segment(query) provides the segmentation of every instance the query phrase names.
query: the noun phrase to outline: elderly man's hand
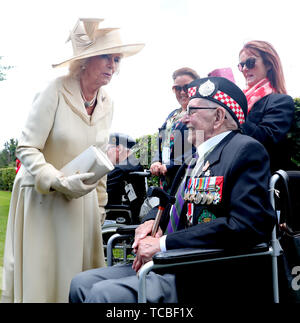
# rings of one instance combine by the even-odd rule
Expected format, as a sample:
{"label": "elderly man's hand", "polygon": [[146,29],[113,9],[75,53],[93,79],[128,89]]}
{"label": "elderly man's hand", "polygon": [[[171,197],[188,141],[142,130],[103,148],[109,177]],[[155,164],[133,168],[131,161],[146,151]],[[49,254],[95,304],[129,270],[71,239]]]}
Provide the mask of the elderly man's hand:
{"label": "elderly man's hand", "polygon": [[[138,245],[141,239],[143,239],[149,235],[150,234],[151,234],[153,226],[155,221],[153,220],[149,220],[138,226],[135,231],[135,237],[134,242],[132,246],[134,253],[136,253],[138,248]],[[160,237],[163,235],[162,230],[159,228],[158,232],[156,233],[155,237],[159,238]]]}
{"label": "elderly man's hand", "polygon": [[153,255],[161,250],[160,248],[160,244],[159,237],[155,237],[147,236],[147,237],[139,241],[138,248],[136,254],[136,256],[133,263],[132,268],[137,272],[140,270],[141,266],[151,260]]}

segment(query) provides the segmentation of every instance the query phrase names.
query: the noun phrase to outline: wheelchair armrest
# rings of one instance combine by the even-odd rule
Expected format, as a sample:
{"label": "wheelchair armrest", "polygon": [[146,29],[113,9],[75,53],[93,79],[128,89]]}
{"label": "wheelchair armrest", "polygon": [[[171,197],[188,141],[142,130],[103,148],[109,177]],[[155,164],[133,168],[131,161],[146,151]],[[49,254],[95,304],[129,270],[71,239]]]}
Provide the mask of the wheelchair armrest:
{"label": "wheelchair armrest", "polygon": [[215,249],[193,248],[174,249],[166,252],[159,252],[154,255],[153,258],[154,265],[167,265],[198,261],[214,259],[218,259],[230,257],[239,257],[239,256],[255,254],[259,253],[268,252],[270,246],[266,243],[262,243],[252,248],[241,250],[235,250]]}
{"label": "wheelchair armrest", "polygon": [[153,260],[154,264],[169,264],[185,262],[194,261],[202,259],[209,259],[206,257],[214,257],[221,254],[221,253],[225,251],[221,249],[208,249],[188,248],[185,248],[181,249],[176,249],[170,250],[166,252],[160,252],[156,253],[153,257]]}
{"label": "wheelchair armrest", "polygon": [[140,225],[128,225],[124,226],[121,226],[117,228],[116,233],[123,235],[130,235],[134,236],[135,232],[135,229]]}

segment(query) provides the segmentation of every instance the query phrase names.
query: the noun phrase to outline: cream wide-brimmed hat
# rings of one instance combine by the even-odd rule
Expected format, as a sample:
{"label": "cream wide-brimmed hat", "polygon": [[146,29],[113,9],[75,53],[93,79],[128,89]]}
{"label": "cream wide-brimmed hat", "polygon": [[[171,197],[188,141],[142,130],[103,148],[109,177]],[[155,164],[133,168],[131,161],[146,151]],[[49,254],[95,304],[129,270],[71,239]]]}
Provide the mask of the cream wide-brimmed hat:
{"label": "cream wide-brimmed hat", "polygon": [[141,43],[133,44],[124,44],[121,39],[120,35],[119,28],[98,28],[99,23],[105,19],[83,18],[79,18],[67,41],[67,42],[71,40],[73,51],[73,56],[59,63],[51,65],[55,68],[66,66],[73,61],[99,55],[110,54],[122,54],[123,57],[127,57],[138,53],[145,45]]}

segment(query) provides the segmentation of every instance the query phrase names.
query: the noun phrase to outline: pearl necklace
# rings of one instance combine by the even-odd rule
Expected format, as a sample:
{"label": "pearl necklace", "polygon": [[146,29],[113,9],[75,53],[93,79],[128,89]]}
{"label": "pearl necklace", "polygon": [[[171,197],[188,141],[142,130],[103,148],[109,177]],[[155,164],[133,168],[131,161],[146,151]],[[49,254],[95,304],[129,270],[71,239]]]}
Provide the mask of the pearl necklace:
{"label": "pearl necklace", "polygon": [[97,99],[98,91],[97,92],[93,99],[89,101],[87,100],[86,99],[84,95],[82,89],[81,91],[81,95],[84,101],[84,104],[85,108],[92,108],[90,107],[94,106],[96,99]]}

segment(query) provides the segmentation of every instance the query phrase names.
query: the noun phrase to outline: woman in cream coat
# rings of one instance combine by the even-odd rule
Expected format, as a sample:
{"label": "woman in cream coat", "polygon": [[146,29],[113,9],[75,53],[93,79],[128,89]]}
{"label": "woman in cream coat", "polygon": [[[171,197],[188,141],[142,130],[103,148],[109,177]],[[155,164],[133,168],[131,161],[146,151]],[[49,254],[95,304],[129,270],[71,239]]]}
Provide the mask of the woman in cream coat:
{"label": "woman in cream coat", "polygon": [[93,175],[89,173],[65,177],[59,170],[92,144],[104,149],[107,145],[112,118],[113,104],[102,87],[110,82],[112,76],[118,68],[121,57],[132,55],[140,51],[144,44],[122,44],[117,29],[97,29],[101,20],[89,19],[80,19],[69,37],[72,42],[74,54],[72,58],[54,66],[70,65],[70,73],[51,82],[47,88],[36,97],[21,136],[17,150],[17,156],[22,164],[14,183],[8,220],[4,261],[2,302],[67,302],[70,282],[74,275],[84,270],[104,266],[104,258],[101,233],[101,223],[105,217],[104,207],[107,203],[106,184],[106,177],[101,178],[96,184],[86,185],[84,181]]}

